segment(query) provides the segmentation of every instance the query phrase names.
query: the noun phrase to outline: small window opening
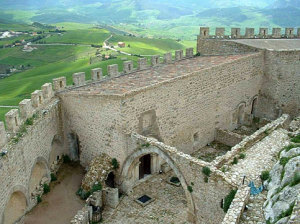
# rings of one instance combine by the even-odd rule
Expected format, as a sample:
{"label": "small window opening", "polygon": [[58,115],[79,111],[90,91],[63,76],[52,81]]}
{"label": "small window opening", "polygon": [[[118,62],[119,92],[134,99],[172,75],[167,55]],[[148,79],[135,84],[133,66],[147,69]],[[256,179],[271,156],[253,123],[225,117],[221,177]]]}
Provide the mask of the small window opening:
{"label": "small window opening", "polygon": [[204,36],[208,35],[207,34],[206,29],[204,32]]}
{"label": "small window opening", "polygon": [[63,86],[63,82],[61,80],[60,82],[60,88],[64,87]]}
{"label": "small window opening", "polygon": [[158,58],[156,58],[156,64],[158,64]]}
{"label": "small window opening", "polygon": [[291,36],[292,33],[292,30],[289,31]]}
{"label": "small window opening", "polygon": [[57,155],[57,162],[60,158],[59,155],[58,157]]}
{"label": "small window opening", "polygon": [[224,200],[222,199],[221,198],[220,206],[223,210],[224,204]]}
{"label": "small window opening", "polygon": [[263,31],[265,37],[266,34],[266,30]]}
{"label": "small window opening", "polygon": [[15,123],[17,127],[18,125],[18,121],[16,117],[15,118]]}
{"label": "small window opening", "polygon": [[128,69],[130,72],[131,68],[131,64],[128,64]]}
{"label": "small window opening", "polygon": [[100,79],[100,72],[97,72],[97,79]]}
{"label": "small window opening", "polygon": [[40,95],[39,98],[39,104],[42,104],[42,99]]}
{"label": "small window opening", "polygon": [[236,30],[236,37],[238,34],[238,30]]}

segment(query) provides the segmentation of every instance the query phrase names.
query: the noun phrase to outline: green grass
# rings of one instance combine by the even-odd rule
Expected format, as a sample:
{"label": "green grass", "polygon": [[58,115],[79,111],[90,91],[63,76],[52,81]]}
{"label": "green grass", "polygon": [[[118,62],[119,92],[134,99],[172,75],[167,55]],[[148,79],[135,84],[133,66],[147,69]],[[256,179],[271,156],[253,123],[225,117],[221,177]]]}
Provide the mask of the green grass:
{"label": "green grass", "polygon": [[102,45],[104,40],[110,36],[110,32],[106,30],[102,29],[80,29],[76,30],[66,30],[68,31],[62,33],[62,35],[58,35],[57,33],[53,34],[48,38],[46,38],[43,40],[47,42],[45,43],[62,43],[83,44],[93,44]]}
{"label": "green grass", "polygon": [[[116,44],[121,41],[126,43],[126,47],[124,48],[119,48],[117,49],[128,53],[148,55],[162,54],[170,51],[174,52],[176,50],[183,49],[186,47],[187,43],[186,41],[185,45],[181,44],[181,43],[171,39],[158,39],[144,38],[128,36],[116,35],[111,38],[109,42],[114,45],[118,45]],[[130,47],[127,47],[129,43]]]}

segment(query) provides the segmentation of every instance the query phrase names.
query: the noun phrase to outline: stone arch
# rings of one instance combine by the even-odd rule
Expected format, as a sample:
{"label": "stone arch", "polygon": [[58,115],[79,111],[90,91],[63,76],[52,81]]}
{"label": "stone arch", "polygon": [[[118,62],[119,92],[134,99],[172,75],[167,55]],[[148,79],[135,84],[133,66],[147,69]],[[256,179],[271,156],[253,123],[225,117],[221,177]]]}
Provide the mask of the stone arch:
{"label": "stone arch", "polygon": [[244,123],[244,119],[245,113],[246,103],[244,102],[242,102],[238,105],[237,110],[237,122],[238,126],[242,125]]}
{"label": "stone arch", "polygon": [[31,170],[31,173],[28,186],[29,194],[33,193],[33,192],[40,183],[40,182],[44,176],[45,177],[50,178],[50,173],[46,158],[41,157],[37,157],[35,161],[33,166]]}
{"label": "stone arch", "polygon": [[175,163],[169,155],[162,149],[156,146],[148,146],[150,147],[145,147],[141,149],[138,149],[129,156],[127,158],[124,163],[122,167],[120,178],[120,187],[123,192],[128,194],[131,190],[133,186],[130,183],[129,178],[129,174],[132,170],[133,166],[135,160],[138,159],[147,154],[156,154],[160,156],[171,168],[179,179],[184,191],[187,201],[188,208],[187,213],[187,217],[190,222],[194,222],[196,216],[195,215],[195,207],[193,197],[192,195],[187,189],[188,186],[186,181],[185,178],[180,170],[175,164]]}
{"label": "stone arch", "polygon": [[6,201],[5,206],[2,217],[0,221],[2,221],[0,223],[7,224],[12,224],[21,219],[21,218],[25,213],[29,204],[29,202],[27,194],[27,190],[24,186],[20,185],[16,185],[11,189]]}
{"label": "stone arch", "polygon": [[51,150],[49,156],[49,164],[51,164],[55,161],[56,161],[62,157],[63,151],[63,144],[61,138],[57,135],[56,134],[53,138],[52,142],[51,143]]}
{"label": "stone arch", "polygon": [[254,96],[252,100],[251,107],[251,115],[255,117],[256,113],[257,113],[258,101],[258,96]]}

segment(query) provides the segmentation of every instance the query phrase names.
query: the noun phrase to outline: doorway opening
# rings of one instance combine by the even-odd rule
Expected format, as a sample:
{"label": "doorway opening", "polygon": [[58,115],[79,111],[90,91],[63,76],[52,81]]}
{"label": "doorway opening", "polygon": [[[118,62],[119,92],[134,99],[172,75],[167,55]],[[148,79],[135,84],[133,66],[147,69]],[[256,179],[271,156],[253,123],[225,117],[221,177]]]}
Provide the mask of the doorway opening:
{"label": "doorway opening", "polygon": [[142,179],[148,175],[152,174],[151,173],[151,156],[152,155],[148,154],[143,156],[138,160],[140,161],[139,168],[139,179]]}

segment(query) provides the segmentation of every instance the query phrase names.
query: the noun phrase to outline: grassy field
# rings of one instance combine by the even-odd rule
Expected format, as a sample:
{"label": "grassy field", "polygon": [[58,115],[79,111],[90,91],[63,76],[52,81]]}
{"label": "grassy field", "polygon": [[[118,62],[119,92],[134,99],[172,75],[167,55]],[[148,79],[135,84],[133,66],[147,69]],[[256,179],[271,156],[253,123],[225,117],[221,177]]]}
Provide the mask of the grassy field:
{"label": "grassy field", "polygon": [[104,40],[108,38],[110,36],[110,32],[106,30],[102,29],[80,29],[76,30],[68,30],[60,35],[56,34],[54,34],[50,37],[43,40],[47,42],[45,43],[70,43],[75,44],[73,43],[80,44],[91,44],[102,45]]}
{"label": "grassy field", "polygon": [[[175,40],[167,39],[159,39],[143,38],[128,36],[115,35],[108,41],[112,44],[116,46],[118,42],[125,42],[126,46],[126,47],[119,50],[123,50],[122,51],[134,54],[145,55],[149,55],[162,54],[168,52],[173,52],[176,50],[183,49],[187,47],[194,47],[191,43],[191,42],[186,41],[188,42],[181,43]],[[130,45],[130,47],[127,46]]]}

